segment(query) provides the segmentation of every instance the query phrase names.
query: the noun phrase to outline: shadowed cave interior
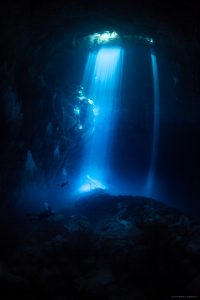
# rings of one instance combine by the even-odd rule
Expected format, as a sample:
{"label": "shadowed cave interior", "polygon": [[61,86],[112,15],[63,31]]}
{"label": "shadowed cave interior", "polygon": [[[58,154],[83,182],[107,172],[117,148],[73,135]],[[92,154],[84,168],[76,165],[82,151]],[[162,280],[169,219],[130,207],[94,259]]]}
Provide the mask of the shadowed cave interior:
{"label": "shadowed cave interior", "polygon": [[40,1],[31,1],[9,1],[1,7],[0,68],[0,135],[1,139],[0,156],[0,293],[6,299],[12,299],[14,295],[24,299],[106,299],[110,300],[127,299],[170,299],[177,296],[198,298],[200,294],[199,256],[200,252],[200,193],[199,189],[200,149],[200,108],[199,95],[200,67],[198,63],[200,30],[196,3],[186,1],[161,4],[157,1],[132,2],[126,1],[96,1]]}

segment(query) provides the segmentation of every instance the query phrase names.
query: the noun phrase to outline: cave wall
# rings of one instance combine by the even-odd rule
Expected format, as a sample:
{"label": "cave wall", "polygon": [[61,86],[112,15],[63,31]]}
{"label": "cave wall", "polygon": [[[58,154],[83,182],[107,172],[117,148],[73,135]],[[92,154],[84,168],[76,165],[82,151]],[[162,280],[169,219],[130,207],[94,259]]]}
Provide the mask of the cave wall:
{"label": "cave wall", "polygon": [[[0,86],[0,127],[1,139],[0,160],[0,185],[2,198],[6,199],[10,197],[8,192],[19,186],[24,184],[24,180],[30,180],[24,175],[27,159],[28,151],[30,151],[36,167],[34,172],[43,176],[48,184],[60,169],[55,166],[62,166],[63,162],[66,169],[72,170],[76,162],[79,151],[81,136],[73,129],[74,123],[71,104],[73,100],[70,93],[76,84],[80,83],[83,67],[82,62],[85,58],[85,53],[80,55],[79,40],[84,35],[106,27],[114,28],[122,33],[140,34],[151,35],[156,42],[155,47],[159,53],[164,52],[170,60],[169,71],[175,83],[175,98],[171,105],[163,105],[163,119],[171,126],[180,126],[180,118],[187,124],[192,122],[192,128],[199,126],[199,91],[200,68],[197,63],[199,50],[199,28],[197,12],[193,3],[175,1],[173,11],[169,3],[165,3],[164,7],[156,1],[146,2],[141,5],[137,0],[132,6],[126,1],[119,3],[101,1],[94,4],[90,1],[72,1],[68,3],[61,1],[42,1],[38,3],[34,1],[9,1],[1,8],[0,69],[1,81]],[[59,158],[55,158],[55,148],[59,146]],[[35,176],[31,172],[30,181]],[[79,56],[81,61],[76,61]]]}

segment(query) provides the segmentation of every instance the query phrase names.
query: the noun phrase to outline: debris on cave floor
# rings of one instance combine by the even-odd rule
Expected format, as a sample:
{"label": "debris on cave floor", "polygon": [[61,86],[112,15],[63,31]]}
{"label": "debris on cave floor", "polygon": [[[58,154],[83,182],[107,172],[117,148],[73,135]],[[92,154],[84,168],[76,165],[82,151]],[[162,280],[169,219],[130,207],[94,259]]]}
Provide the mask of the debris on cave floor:
{"label": "debris on cave floor", "polygon": [[8,300],[12,292],[24,299],[31,294],[30,299],[36,299],[39,295],[46,299],[106,299],[110,300],[127,299],[154,299],[159,298],[159,290],[165,291],[166,299],[168,295],[185,294],[190,293],[195,295],[199,292],[200,240],[200,226],[197,221],[177,210],[154,200],[141,197],[121,196],[112,196],[105,194],[100,194],[89,197],[76,202],[73,208],[67,209],[38,222],[27,223],[28,231],[22,243],[10,254],[5,255],[0,265],[0,277],[1,291],[6,295]]}

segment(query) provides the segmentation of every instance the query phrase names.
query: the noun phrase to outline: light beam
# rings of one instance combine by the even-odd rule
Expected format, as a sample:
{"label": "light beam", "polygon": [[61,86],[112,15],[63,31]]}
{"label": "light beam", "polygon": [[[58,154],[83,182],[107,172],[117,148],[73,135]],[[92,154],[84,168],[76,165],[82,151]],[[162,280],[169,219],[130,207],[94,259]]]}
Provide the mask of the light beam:
{"label": "light beam", "polygon": [[150,162],[149,171],[147,179],[146,190],[149,197],[151,193],[153,188],[155,178],[155,174],[156,160],[158,148],[159,134],[159,123],[160,115],[159,86],[159,79],[158,72],[157,59],[152,50],[151,52],[151,59],[152,67],[153,79],[154,99],[154,112],[153,110],[154,115],[153,132],[152,145]]}
{"label": "light beam", "polygon": [[112,144],[112,138],[117,116],[117,109],[119,98],[121,77],[123,58],[123,51],[120,47],[113,48],[101,48],[96,54],[90,52],[84,73],[82,85],[84,88],[86,95],[93,100],[95,108],[95,117],[93,135],[89,140],[85,140],[85,150],[80,182],[80,191],[86,191],[98,188],[106,189],[106,184],[109,171],[109,164],[110,152]]}

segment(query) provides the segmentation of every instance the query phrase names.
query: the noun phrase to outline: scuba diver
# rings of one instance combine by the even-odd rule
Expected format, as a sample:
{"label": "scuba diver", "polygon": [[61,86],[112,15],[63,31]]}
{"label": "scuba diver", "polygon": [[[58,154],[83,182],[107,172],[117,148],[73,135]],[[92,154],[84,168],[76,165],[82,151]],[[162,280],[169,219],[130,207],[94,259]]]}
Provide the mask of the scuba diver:
{"label": "scuba diver", "polygon": [[61,183],[57,183],[56,186],[58,186],[62,188],[69,184],[69,182],[67,181],[65,181]]}
{"label": "scuba diver", "polygon": [[56,214],[55,213],[54,214],[49,206],[48,202],[44,202],[44,209],[41,213],[35,214],[29,214],[31,213],[25,214],[29,217],[29,221],[38,221],[36,220],[40,221],[46,219],[47,219],[51,216]]}
{"label": "scuba diver", "polygon": [[74,109],[74,114],[75,114],[77,119],[78,129],[91,129],[89,128],[93,125],[94,119],[94,110],[95,106],[94,105],[94,101],[88,98],[84,95],[84,88],[81,86],[80,85],[75,94],[75,98],[76,102]]}

